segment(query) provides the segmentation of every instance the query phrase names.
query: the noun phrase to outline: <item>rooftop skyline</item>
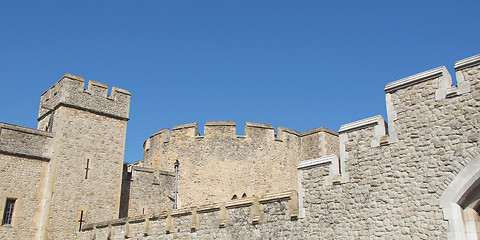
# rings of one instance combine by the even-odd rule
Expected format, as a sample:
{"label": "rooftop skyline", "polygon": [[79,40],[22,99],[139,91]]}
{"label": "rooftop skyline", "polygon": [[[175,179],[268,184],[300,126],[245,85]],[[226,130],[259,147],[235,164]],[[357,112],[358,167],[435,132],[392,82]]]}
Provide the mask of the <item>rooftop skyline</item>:
{"label": "rooftop skyline", "polygon": [[134,3],[118,0],[116,4],[90,1],[80,2],[11,2],[0,4],[0,70],[2,89],[0,96],[1,122],[35,128],[41,94],[67,73],[108,84],[110,90],[114,86],[128,90],[132,95],[127,133],[125,162],[141,160],[143,153],[142,143],[156,131],[185,123],[198,122],[201,135],[206,121],[229,120],[237,122],[237,134],[243,134],[244,122],[261,122],[303,131],[322,126],[337,131],[340,125],[377,115],[386,117],[384,88],[386,84],[445,64],[455,82],[454,62],[479,53],[480,21],[477,11],[480,6],[479,1],[391,2],[376,1],[366,2],[266,1],[226,2],[220,1],[144,2]]}

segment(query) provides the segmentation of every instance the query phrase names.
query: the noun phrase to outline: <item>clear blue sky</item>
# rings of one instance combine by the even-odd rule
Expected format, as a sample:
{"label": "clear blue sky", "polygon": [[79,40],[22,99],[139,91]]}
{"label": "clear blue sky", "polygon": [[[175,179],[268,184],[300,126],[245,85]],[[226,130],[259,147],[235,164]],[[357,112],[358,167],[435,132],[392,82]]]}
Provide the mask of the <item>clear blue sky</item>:
{"label": "clear blue sky", "polygon": [[277,1],[1,1],[0,6],[0,121],[35,128],[40,95],[66,73],[72,74],[126,89],[133,94],[127,136],[125,161],[131,162],[142,158],[144,141],[157,130],[191,122],[199,122],[202,135],[205,121],[222,120],[237,121],[238,133],[243,134],[244,121],[271,123],[275,127],[281,126],[303,131],[321,126],[336,130],[343,124],[379,114],[385,116],[385,101],[383,89],[387,83],[443,65],[452,72],[455,61],[480,53],[480,1]]}

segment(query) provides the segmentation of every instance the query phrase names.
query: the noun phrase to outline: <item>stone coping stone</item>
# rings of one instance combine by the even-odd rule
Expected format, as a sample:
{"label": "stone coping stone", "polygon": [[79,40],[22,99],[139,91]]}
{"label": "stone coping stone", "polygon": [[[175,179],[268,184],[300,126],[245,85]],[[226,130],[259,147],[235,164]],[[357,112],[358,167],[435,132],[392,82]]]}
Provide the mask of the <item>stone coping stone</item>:
{"label": "stone coping stone", "polygon": [[338,132],[341,134],[342,133],[349,131],[351,131],[367,127],[371,125],[375,125],[378,124],[379,120],[382,117],[379,115],[372,117],[347,124],[341,126]]}
{"label": "stone coping stone", "polygon": [[[168,217],[169,215],[173,217],[189,215],[195,210],[198,213],[203,213],[215,211],[219,211],[223,204],[229,209],[243,207],[253,205],[254,199],[257,197],[253,196],[248,198],[243,199],[231,200],[227,202],[223,203],[217,203],[199,206],[199,207],[194,206],[177,209],[172,209],[168,211],[163,211],[159,213],[147,216],[148,215],[140,215],[131,217],[127,217],[113,220],[95,223],[87,224],[82,227],[82,231],[90,230],[94,228],[94,227],[98,228],[107,227],[111,225],[120,225],[128,223],[134,223],[143,222],[147,218],[151,220],[158,219],[163,219]],[[293,190],[289,190],[287,191],[261,196],[258,202],[264,204],[272,201],[283,200],[289,200],[294,192],[297,192]]]}
{"label": "stone coping stone", "polygon": [[474,65],[480,64],[480,54],[464,59],[460,60],[455,63],[454,69],[456,70],[460,70],[464,68],[470,67]]}
{"label": "stone coping stone", "polygon": [[304,161],[300,162],[300,163],[297,168],[298,169],[302,169],[306,168],[323,164],[330,163],[338,157],[335,155],[328,155],[330,156],[321,157]]}
{"label": "stone coping stone", "polygon": [[190,123],[178,125],[172,128],[172,131],[177,130],[179,130],[185,128],[198,128],[198,123],[194,122],[195,123]]}
{"label": "stone coping stone", "polygon": [[301,137],[306,136],[320,132],[323,132],[330,133],[330,134],[338,136],[339,134],[339,133],[329,129],[323,127],[319,127],[314,129],[313,129],[302,132],[300,134]]}
{"label": "stone coping stone", "polygon": [[234,121],[210,121],[206,122],[205,126],[236,126],[236,122]]}
{"label": "stone coping stone", "polygon": [[433,69],[416,74],[396,81],[387,84],[384,90],[386,93],[390,93],[409,86],[435,78],[444,75],[446,71],[448,72],[445,67],[446,66],[442,66]]}
{"label": "stone coping stone", "polygon": [[0,122],[0,129],[5,128],[3,129],[8,129],[16,131],[30,134],[43,136],[48,137],[53,137],[53,133],[36,129],[20,126],[7,123]]}
{"label": "stone coping stone", "polygon": [[249,127],[254,127],[259,128],[270,129],[274,130],[273,126],[270,124],[263,123],[249,122],[245,122],[245,126],[246,128]]}

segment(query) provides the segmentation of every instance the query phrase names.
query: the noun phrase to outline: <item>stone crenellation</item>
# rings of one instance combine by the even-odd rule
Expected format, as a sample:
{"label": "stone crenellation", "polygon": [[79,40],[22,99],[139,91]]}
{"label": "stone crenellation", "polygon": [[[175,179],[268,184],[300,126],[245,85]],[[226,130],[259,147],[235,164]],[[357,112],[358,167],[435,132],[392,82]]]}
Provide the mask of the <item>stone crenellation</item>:
{"label": "stone crenellation", "polygon": [[[91,80],[85,90],[83,78],[67,74],[41,97],[38,130],[0,123],[0,217],[8,216],[7,205],[15,199],[15,207],[10,222],[0,224],[0,239],[317,239],[478,239],[480,235],[480,147],[480,54],[455,63],[457,86],[452,86],[452,76],[443,66],[389,83],[385,86],[387,119],[379,115],[342,125],[337,132],[322,127],[303,132],[281,127],[276,130],[270,124],[246,122],[244,136],[236,135],[236,123],[232,121],[212,121],[205,124],[203,136],[198,133],[198,123],[189,123],[158,131],[144,141],[144,160],[128,164],[123,162],[123,156],[130,97],[127,91],[114,88],[110,97],[106,85]],[[178,180],[178,209],[173,209],[174,185]],[[177,177],[172,166],[177,160],[180,164]]]}
{"label": "stone crenellation", "polygon": [[165,211],[154,214],[147,214],[131,217],[121,218],[113,221],[103,222],[85,225],[84,230],[89,231],[86,238],[91,239],[102,239],[106,238],[113,239],[133,238],[152,237],[156,238],[162,236],[167,237],[193,237],[207,238],[209,236],[201,233],[195,234],[198,229],[213,228],[217,228],[224,231],[218,235],[228,236],[233,233],[228,233],[231,228],[239,223],[247,223],[254,226],[258,224],[263,224],[273,221],[289,221],[297,218],[298,210],[296,191],[288,191],[260,197],[251,197],[223,203],[189,207],[181,209]]}
{"label": "stone crenellation", "polygon": [[84,78],[76,76],[70,74],[66,74],[55,84],[41,95],[39,112],[38,117],[39,122],[44,122],[41,120],[47,118],[51,111],[59,106],[63,105],[83,110],[89,111],[103,115],[124,120],[128,120],[129,116],[130,100],[131,93],[125,90],[119,88],[113,87],[111,91],[111,95],[108,95],[108,88],[106,84],[101,83],[91,80],[88,83],[88,88],[84,89],[85,82]]}
{"label": "stone crenellation", "polygon": [[[245,122],[245,135],[236,135],[236,123],[232,121],[212,121],[205,124],[203,136],[198,133],[198,123],[185,124],[173,127],[171,131],[167,129],[159,130],[144,142],[144,158],[141,166],[158,171],[172,171],[174,162],[178,160],[182,167],[182,174],[179,181],[180,197],[180,206],[199,205],[203,203],[210,203],[229,200],[234,197],[269,194],[286,189],[295,189],[296,183],[296,167],[301,160],[314,158],[338,153],[338,133],[324,128],[318,128],[300,133],[280,126],[276,131],[270,124]],[[272,182],[268,179],[278,179],[278,182]]]}
{"label": "stone crenellation", "polygon": [[236,122],[232,121],[209,121],[204,126],[204,135],[200,135],[198,128],[198,123],[191,123],[174,126],[171,131],[167,128],[159,130],[147,139],[144,143],[144,151],[150,150],[152,138],[158,138],[165,143],[173,141],[198,140],[202,140],[206,141],[217,136],[225,136],[236,137],[240,139],[245,139],[245,141],[256,141],[256,137],[263,139],[269,138],[270,141],[276,141],[283,142],[286,133],[298,137],[304,137],[321,132],[324,132],[333,136],[338,136],[338,133],[332,130],[321,127],[314,129],[300,132],[284,127],[278,127],[276,132],[271,124],[250,122],[245,122],[245,135],[236,135]]}

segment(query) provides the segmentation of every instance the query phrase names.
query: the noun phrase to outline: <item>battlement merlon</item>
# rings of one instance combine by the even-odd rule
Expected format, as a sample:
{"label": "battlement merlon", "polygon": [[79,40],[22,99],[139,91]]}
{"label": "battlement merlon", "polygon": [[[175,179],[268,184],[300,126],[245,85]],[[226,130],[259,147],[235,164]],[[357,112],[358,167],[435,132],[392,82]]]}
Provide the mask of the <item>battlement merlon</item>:
{"label": "battlement merlon", "polygon": [[381,115],[376,115],[378,116],[371,117],[347,124],[341,126],[339,130],[340,138],[340,153],[342,157],[342,151],[345,151],[345,145],[347,137],[347,133],[350,132],[372,127],[374,128],[374,133],[373,137],[370,142],[371,147],[376,147],[380,146],[384,139],[388,134],[388,126],[387,124]]}
{"label": "battlement merlon", "polygon": [[230,136],[236,136],[236,123],[233,121],[210,121],[205,124],[204,131],[204,135],[207,140],[212,137],[219,135]]}
{"label": "battlement merlon", "polygon": [[445,66],[442,66],[426,71],[395,81],[387,84],[384,90],[387,94],[387,95],[395,92],[400,89],[405,88],[429,80],[439,78],[439,85],[437,90],[435,93],[435,100],[443,99],[450,95],[458,94],[459,95],[470,91],[470,82],[465,80],[463,71],[468,71],[469,67],[470,68],[480,64],[480,54],[468,58],[457,61],[454,67],[456,74],[457,86],[452,86],[452,78]]}
{"label": "battlement merlon", "polygon": [[234,137],[244,139],[261,139],[265,140],[268,139],[272,141],[281,141],[288,135],[301,138],[320,133],[324,133],[338,138],[338,132],[326,128],[320,127],[302,132],[300,132],[287,128],[279,126],[276,132],[271,124],[250,122],[245,122],[245,135],[236,135],[236,125],[235,121],[209,121],[205,124],[204,131],[204,135],[200,135],[198,128],[198,123],[189,123],[176,126],[171,129],[171,132],[167,127],[156,132],[147,139],[144,143],[144,149],[149,149],[153,140],[160,143],[173,141],[198,140],[207,140],[214,137],[221,136]]}
{"label": "battlement merlon", "polygon": [[60,106],[66,106],[88,111],[115,118],[124,120],[128,120],[129,118],[130,99],[131,95],[128,91],[114,87],[112,88],[111,95],[108,97],[108,86],[105,84],[90,80],[88,83],[88,88],[84,90],[85,82],[83,78],[69,74],[66,74],[54,85],[42,94],[41,99],[38,118],[37,120],[41,120],[53,110]]}
{"label": "battlement merlon", "polygon": [[[436,89],[434,92],[434,97],[435,101],[440,101],[449,98],[462,95],[470,92],[470,86],[479,80],[475,76],[475,70],[480,64],[480,55],[476,55],[465,59],[457,61],[455,65],[455,74],[457,82],[456,86],[452,86],[452,78],[447,69],[443,66],[413,75],[387,84],[385,88],[386,96],[385,95],[389,130],[389,143],[394,143],[398,141],[396,120],[397,121],[397,116],[398,106],[395,107],[396,104],[405,104],[398,100],[397,91],[409,87],[429,81],[435,81]],[[405,93],[400,94],[405,96]]]}
{"label": "battlement merlon", "polygon": [[[178,222],[180,218],[187,216],[190,218],[194,211],[199,214],[206,214],[214,212],[221,212],[223,207],[226,210],[242,208],[250,208],[251,212],[255,206],[265,205],[282,202],[288,203],[286,208],[282,209],[286,217],[285,220],[296,219],[298,212],[298,194],[296,190],[289,190],[287,191],[279,192],[261,196],[259,197],[254,196],[243,199],[233,200],[225,202],[218,202],[204,205],[184,207],[177,209],[172,209],[168,211],[161,211],[147,214],[121,218],[103,222],[91,223],[83,225],[82,232],[85,232],[97,230],[102,231],[102,229],[106,230],[110,227],[119,227],[126,228],[126,224],[143,224],[148,220],[165,223],[167,218],[171,217],[177,219]],[[215,214],[221,219],[221,214]],[[145,229],[140,227],[134,229]]]}

